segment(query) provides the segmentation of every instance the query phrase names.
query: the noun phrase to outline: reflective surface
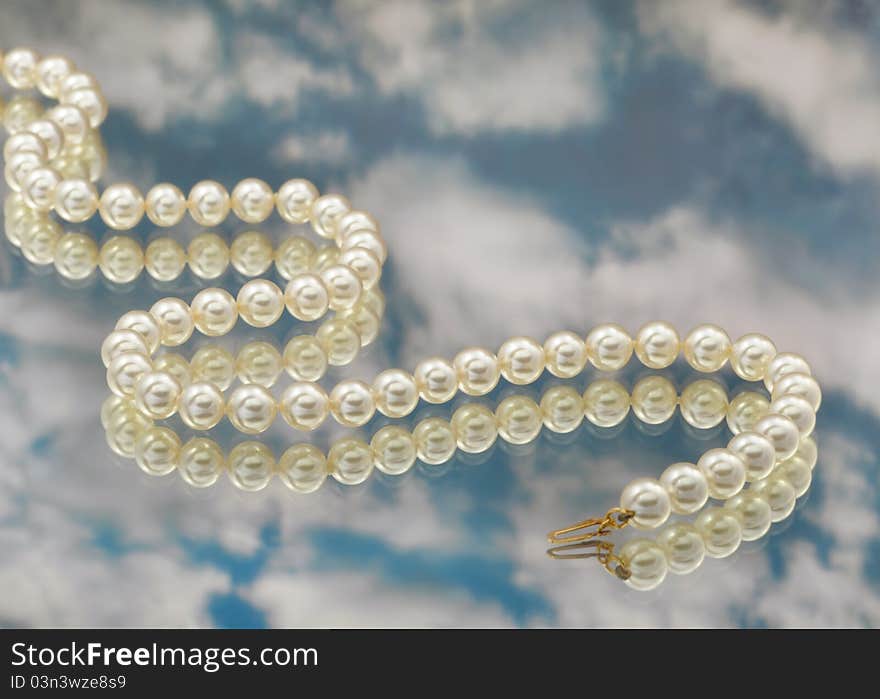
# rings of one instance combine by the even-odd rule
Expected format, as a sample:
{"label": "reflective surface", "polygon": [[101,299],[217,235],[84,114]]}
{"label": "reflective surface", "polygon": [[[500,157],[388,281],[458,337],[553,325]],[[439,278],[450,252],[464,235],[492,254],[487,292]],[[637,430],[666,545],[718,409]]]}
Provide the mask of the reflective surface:
{"label": "reflective surface", "polygon": [[[632,333],[647,320],[668,319],[682,336],[698,322],[715,322],[732,336],[764,332],[783,350],[806,355],[825,392],[816,431],[820,457],[809,492],[768,536],[644,594],[629,589],[589,560],[554,561],[545,555],[545,532],[616,505],[623,485],[727,442],[725,426],[697,432],[677,415],[662,425],[647,425],[630,415],[621,427],[599,430],[589,425],[514,447],[499,441],[486,453],[346,486],[330,479],[313,494],[293,494],[276,481],[259,493],[240,492],[225,478],[201,491],[173,476],[153,478],[109,450],[98,415],[107,390],[98,347],[120,316],[171,294],[191,298],[200,287],[193,278],[163,286],[146,279],[118,287],[101,280],[70,285],[19,258],[5,241],[0,253],[0,398],[4,446],[0,453],[0,620],[4,625],[175,626],[685,626],[864,626],[880,624],[879,367],[875,342],[880,321],[877,118],[880,17],[862,5],[692,2],[559,4],[538,13],[530,3],[393,3],[296,6],[292,3],[4,2],[0,44],[67,54],[99,77],[112,108],[104,133],[111,181],[130,179],[143,189],[162,179],[186,189],[209,176],[229,186],[251,175],[276,185],[297,175],[344,194],[378,218],[391,251],[382,284],[388,300],[380,334],[351,367],[330,373],[369,381],[389,365],[411,369],[428,354],[450,357],[467,345],[496,347],[514,334],[540,338],[566,327],[583,336],[597,322],[618,322]],[[277,418],[265,440],[278,455],[300,436]],[[291,324],[233,339],[285,339],[297,326]],[[542,395],[504,383],[484,400],[492,408],[512,392]],[[434,414],[448,417],[453,406],[420,406],[406,427]],[[223,423],[211,434],[228,447],[247,440]],[[680,390],[695,377],[679,364],[664,372]],[[349,433],[338,427],[315,436],[320,446]],[[366,439],[388,420],[377,417],[355,435]],[[244,280],[229,272],[219,282],[234,292]],[[722,378],[733,395],[740,383],[727,368]],[[596,375],[590,371],[570,383],[581,391]],[[630,388],[643,374],[631,369],[620,378]],[[814,65],[808,75],[791,74],[790,65]],[[198,231],[182,228],[174,234],[185,243]]]}

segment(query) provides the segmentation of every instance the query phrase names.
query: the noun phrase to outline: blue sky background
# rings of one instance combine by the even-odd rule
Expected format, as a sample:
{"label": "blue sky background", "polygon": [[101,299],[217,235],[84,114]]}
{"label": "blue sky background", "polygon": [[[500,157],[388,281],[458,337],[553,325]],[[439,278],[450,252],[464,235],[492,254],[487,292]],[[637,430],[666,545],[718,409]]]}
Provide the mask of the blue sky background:
{"label": "blue sky background", "polygon": [[[112,108],[102,133],[109,152],[108,180],[173,181],[184,189],[209,176],[230,185],[249,175],[277,184],[298,175],[345,194],[380,220],[391,252],[382,285],[389,301],[380,339],[344,374],[369,379],[388,364],[411,368],[428,353],[450,356],[467,344],[497,347],[504,338],[617,321],[634,331],[646,319],[667,318],[682,331],[701,321],[718,322],[733,336],[756,330],[808,358],[825,392],[817,433],[821,453],[810,492],[768,538],[645,595],[630,591],[592,564],[553,562],[544,556],[545,531],[615,503],[624,483],[724,442],[726,433],[694,434],[677,417],[656,437],[632,420],[610,436],[585,427],[568,440],[545,434],[524,449],[498,444],[486,455],[349,488],[330,482],[313,496],[295,496],[277,485],[253,496],[222,482],[207,492],[189,490],[176,476],[153,480],[108,450],[97,415],[107,389],[96,348],[120,315],[169,294],[143,278],[131,288],[113,289],[102,281],[72,290],[54,275],[32,269],[6,245],[0,251],[0,551],[0,623],[9,626],[876,626],[880,621],[880,397],[880,262],[880,44],[880,10],[866,2],[752,2],[673,0],[662,2],[244,2],[55,2],[7,0],[0,9],[0,48],[23,45],[71,56],[100,80]],[[267,436],[277,452],[291,441],[285,424]],[[199,286],[189,279],[171,290],[188,298]],[[679,367],[671,376],[683,386],[690,374]]]}

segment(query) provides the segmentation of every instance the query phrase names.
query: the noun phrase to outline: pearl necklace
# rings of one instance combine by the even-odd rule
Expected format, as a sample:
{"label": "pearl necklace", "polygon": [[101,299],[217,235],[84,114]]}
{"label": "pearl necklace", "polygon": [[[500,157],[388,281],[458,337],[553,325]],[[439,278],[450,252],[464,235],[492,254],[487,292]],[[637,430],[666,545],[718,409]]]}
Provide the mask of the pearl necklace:
{"label": "pearl necklace", "polygon": [[[485,453],[498,438],[519,445],[535,439],[542,427],[561,433],[577,430],[584,418],[600,428],[620,424],[630,410],[645,424],[664,424],[678,408],[691,426],[707,430],[726,419],[733,436],[725,448],[710,449],[695,463],[673,463],[657,478],[637,478],[622,490],[619,507],[549,534],[554,557],[596,556],[607,569],[638,590],[654,588],[667,574],[692,572],[704,558],[729,556],[743,540],[757,539],[792,511],[796,498],[808,490],[817,455],[811,435],[822,394],[807,362],[799,354],[778,353],[771,339],[753,332],[733,342],[720,327],[704,323],[681,339],[673,327],[661,321],[646,324],[632,337],[619,324],[600,324],[583,337],[567,330],[553,334],[544,343],[518,336],[502,344],[497,353],[476,346],[462,350],[451,361],[437,356],[421,361],[412,373],[396,368],[381,372],[370,385],[359,380],[341,380],[327,393],[318,383],[329,366],[345,366],[376,336],[385,301],[377,287],[387,252],[377,221],[336,194],[320,195],[310,181],[291,179],[274,192],[264,181],[249,178],[229,192],[217,181],[198,182],[186,197],[174,184],[157,184],[144,196],[131,184],[111,184],[99,195],[94,185],[103,169],[98,129],[108,110],[94,78],[60,56],[41,59],[32,50],[18,49],[1,56],[3,77],[16,89],[36,89],[61,103],[43,117],[32,99],[9,104],[3,120],[11,135],[4,146],[4,175],[13,192],[5,204],[6,234],[32,264],[53,264],[66,279],[84,279],[98,268],[111,282],[133,282],[144,268],[159,282],[177,279],[187,266],[203,280],[218,278],[231,262],[244,276],[259,277],[273,264],[287,283],[284,290],[268,279],[252,278],[233,296],[222,288],[203,288],[189,303],[173,296],[122,316],[100,349],[112,395],[100,415],[112,448],[155,476],[177,471],[196,488],[213,484],[223,469],[241,490],[261,490],[275,473],[294,492],[317,490],[328,474],[345,485],[364,482],[374,467],[391,476],[406,472],[417,459],[439,465],[462,453]],[[278,460],[265,444],[247,440],[225,456],[214,441],[199,436],[184,444],[172,429],[154,424],[176,414],[193,431],[211,430],[225,417],[240,432],[253,435],[266,431],[279,413],[295,431],[314,431],[330,416],[345,427],[362,427],[378,412],[390,418],[406,418],[421,400],[435,405],[451,401],[458,391],[474,397],[489,394],[502,380],[519,387],[536,382],[545,371],[564,380],[580,375],[589,364],[600,372],[619,371],[636,355],[645,368],[660,370],[673,365],[680,353],[696,372],[716,373],[728,362],[741,380],[764,383],[771,399],[749,390],[729,401],[719,383],[697,380],[680,394],[662,375],[644,377],[629,391],[613,379],[596,380],[582,395],[569,386],[553,386],[538,403],[523,394],[504,398],[494,412],[478,402],[460,406],[449,421],[433,417],[419,422],[412,432],[394,425],[383,427],[367,442],[349,437],[336,442],[326,455],[310,443],[294,444]],[[262,223],[275,211],[287,223],[307,223],[331,245],[318,252],[307,239],[294,235],[275,249],[263,233],[247,232],[228,247],[215,233],[202,233],[185,250],[171,238],[156,239],[144,250],[131,237],[113,236],[99,250],[89,235],[61,232],[52,212],[66,222],[81,223],[97,215],[113,230],[131,230],[146,216],[158,227],[176,226],[187,212],[202,227],[218,226],[232,213],[246,224]],[[295,336],[282,351],[265,342],[248,343],[235,359],[221,347],[203,347],[190,360],[158,349],[183,345],[196,331],[211,338],[228,334],[240,319],[256,329],[274,325],[286,311],[299,321],[315,321],[334,311],[315,333]],[[672,523],[655,538],[628,541],[617,554],[603,536],[625,526],[658,530],[672,514],[695,517],[694,524]],[[277,398],[269,391],[285,369],[294,381]],[[707,507],[709,498],[725,502],[722,507]],[[224,395],[236,376],[241,383]]]}

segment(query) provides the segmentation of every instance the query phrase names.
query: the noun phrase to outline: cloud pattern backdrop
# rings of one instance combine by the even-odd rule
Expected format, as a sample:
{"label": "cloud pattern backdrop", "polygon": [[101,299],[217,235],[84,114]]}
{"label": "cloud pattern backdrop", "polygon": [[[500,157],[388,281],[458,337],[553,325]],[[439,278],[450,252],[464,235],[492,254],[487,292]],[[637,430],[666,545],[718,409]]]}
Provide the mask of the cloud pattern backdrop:
{"label": "cloud pattern backdrop", "polygon": [[[0,11],[0,45],[65,53],[99,77],[112,107],[104,130],[111,179],[190,184],[209,176],[230,184],[249,175],[277,183],[297,175],[343,193],[379,218],[392,253],[383,284],[389,303],[380,338],[348,373],[367,378],[390,363],[410,367],[429,352],[449,356],[466,344],[495,346],[512,333],[536,336],[613,319],[633,330],[649,318],[664,317],[683,330],[703,320],[719,323],[733,335],[755,330],[808,357],[826,392],[817,431],[821,454],[810,493],[769,538],[644,595],[631,591],[593,565],[553,562],[544,555],[544,532],[615,503],[623,483],[722,442],[723,432],[697,436],[678,419],[660,436],[651,437],[632,420],[610,440],[584,427],[570,440],[543,436],[523,449],[498,444],[485,456],[346,488],[330,482],[311,496],[295,496],[278,485],[256,495],[237,492],[227,483],[196,492],[175,478],[151,479],[109,452],[97,415],[107,389],[96,349],[119,315],[168,294],[143,279],[123,294],[100,283],[76,290],[27,266],[7,244],[0,253],[0,410],[3,414],[0,462],[0,623],[6,626],[388,626],[825,626],[880,625],[880,363],[880,134],[880,10],[862,2],[530,2],[516,1],[290,3],[277,1],[176,2],[7,0]],[[291,438],[279,426],[268,438],[277,448]],[[191,283],[172,290],[188,298],[197,288]]]}

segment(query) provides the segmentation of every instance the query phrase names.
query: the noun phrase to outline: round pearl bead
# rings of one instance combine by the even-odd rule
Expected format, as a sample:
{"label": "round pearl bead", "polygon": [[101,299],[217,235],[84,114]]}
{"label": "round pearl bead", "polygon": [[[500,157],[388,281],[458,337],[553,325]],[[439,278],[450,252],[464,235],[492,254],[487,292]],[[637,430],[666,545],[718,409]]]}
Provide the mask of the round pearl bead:
{"label": "round pearl bead", "polygon": [[293,338],[287,343],[283,355],[285,369],[292,378],[298,381],[306,381],[311,382],[319,380],[325,374],[328,365],[327,356],[323,348],[316,338],[310,335],[301,335]]}
{"label": "round pearl bead", "polygon": [[351,210],[350,204],[345,197],[335,194],[328,194],[319,197],[313,202],[310,213],[310,221],[315,232],[320,236],[327,239],[334,239],[337,233],[340,218]]}
{"label": "round pearl bead", "polygon": [[124,458],[134,458],[137,441],[141,434],[151,426],[151,422],[135,410],[132,410],[133,414],[131,418],[123,416],[118,423],[111,424],[106,433],[108,446],[117,454]]}
{"label": "round pearl bead", "polygon": [[375,412],[375,403],[369,386],[360,380],[345,380],[338,383],[332,390],[330,394],[330,408],[333,415],[339,423],[345,426],[354,427],[366,424],[373,416]]}
{"label": "round pearl bead", "polygon": [[318,191],[312,183],[303,179],[293,179],[284,183],[278,191],[276,198],[276,207],[281,218],[290,223],[304,223],[308,221],[311,213],[312,205],[319,196]]}
{"label": "round pearl bead", "polygon": [[417,456],[424,463],[430,465],[436,465],[444,463],[453,457],[457,446],[455,430],[450,423],[440,418],[428,418],[419,422],[413,432]]}
{"label": "round pearl bead", "polygon": [[145,268],[152,278],[165,282],[175,280],[183,273],[187,263],[186,253],[182,246],[174,239],[165,237],[159,237],[150,242],[146,248],[144,255]]}
{"label": "round pearl bead", "polygon": [[139,467],[147,474],[157,476],[166,475],[175,469],[181,445],[180,439],[174,431],[166,427],[155,426],[148,429],[140,435],[135,446],[135,460]]}
{"label": "round pearl bead", "polygon": [[351,234],[347,238],[342,241],[341,247],[342,253],[351,249],[361,248],[366,249],[374,253],[382,265],[387,260],[387,245],[380,235],[374,232],[363,230]]}
{"label": "round pearl bead", "polygon": [[785,395],[772,401],[770,407],[770,412],[780,414],[792,420],[796,425],[801,436],[808,436],[813,432],[816,422],[816,416],[812,405],[805,399],[795,395]]}
{"label": "round pearl bead", "polygon": [[337,317],[323,323],[316,334],[317,338],[326,354],[328,364],[335,366],[343,366],[354,360],[361,346],[361,340],[355,325],[347,319]]}
{"label": "round pearl bead", "polygon": [[[97,128],[106,119],[108,107],[106,101],[101,93],[97,89],[87,88],[82,88],[68,91],[62,98],[62,103],[77,107],[85,113],[89,121],[89,125],[93,128]],[[62,91],[69,80],[76,76],[72,75],[62,83]]]}
{"label": "round pearl bead", "polygon": [[98,204],[98,194],[94,186],[86,180],[80,179],[68,179],[59,183],[54,192],[54,207],[59,216],[66,221],[76,223],[88,220],[95,214]]}
{"label": "round pearl bead", "polygon": [[198,437],[190,440],[181,448],[178,463],[178,470],[182,478],[188,485],[199,488],[209,487],[215,483],[225,468],[225,458],[223,452],[213,440]]}
{"label": "round pearl bead", "polygon": [[612,427],[621,423],[626,417],[630,409],[630,395],[619,382],[611,380],[599,380],[590,384],[583,395],[585,417],[593,424],[600,427]]}
{"label": "round pearl bead", "polygon": [[745,484],[746,478],[746,468],[744,463],[736,454],[725,448],[708,449],[698,460],[697,465],[707,480],[710,496],[716,499],[727,499],[739,493]]}
{"label": "round pearl bead", "polygon": [[187,249],[187,255],[190,268],[195,275],[201,279],[210,280],[220,277],[226,270],[229,264],[229,249],[224,240],[216,233],[205,232],[194,237]]}
{"label": "round pearl bead", "polygon": [[376,432],[371,441],[371,448],[375,458],[375,466],[381,471],[389,475],[401,475],[410,469],[416,460],[416,448],[413,436],[406,430],[400,427],[389,425]]}
{"label": "round pearl bead", "polygon": [[143,216],[145,208],[145,202],[139,190],[131,184],[123,183],[108,186],[101,195],[99,205],[99,211],[102,219],[109,228],[116,230],[128,230],[136,226]]}
{"label": "round pearl bead", "polygon": [[48,56],[39,61],[35,69],[35,81],[37,89],[45,96],[51,98],[58,98],[61,84],[64,79],[74,71],[74,64],[68,59],[61,56]]}
{"label": "round pearl bead", "polygon": [[209,336],[220,336],[229,332],[234,326],[238,317],[237,303],[225,289],[212,288],[203,290],[196,294],[191,303],[191,311],[195,327],[203,334]]}
{"label": "round pearl bead", "polygon": [[456,355],[453,364],[456,370],[460,388],[466,395],[477,396],[485,395],[494,389],[500,378],[500,369],[496,356],[486,349],[474,347],[463,350]]}
{"label": "round pearl bead", "polygon": [[795,454],[792,458],[796,458],[805,462],[812,471],[815,467],[817,462],[817,447],[815,441],[812,437],[805,437],[800,440],[799,446]]}
{"label": "round pearl bead", "polygon": [[134,396],[136,406],[141,413],[153,419],[165,419],[172,416],[176,412],[178,400],[182,390],[180,385],[174,377],[165,372],[151,371],[143,374],[136,383]]}
{"label": "round pearl bead", "polygon": [[661,526],[669,517],[671,510],[671,503],[669,495],[664,487],[658,480],[650,478],[637,478],[629,483],[622,491],[620,501],[621,508],[635,512],[631,521],[636,528],[651,529]]}
{"label": "round pearl bead", "polygon": [[257,384],[249,384],[236,387],[230,394],[226,408],[227,417],[234,427],[245,434],[259,434],[268,429],[275,417],[277,409],[274,399],[267,389]]}
{"label": "round pearl bead", "polygon": [[31,89],[35,86],[37,78],[37,66],[40,59],[38,54],[33,50],[22,48],[10,50],[3,58],[2,65],[3,76],[12,88],[19,90]]}
{"label": "round pearl bead", "polygon": [[145,212],[151,222],[159,227],[168,227],[176,225],[182,220],[187,208],[186,199],[182,191],[175,185],[168,183],[161,183],[152,187],[147,194],[145,201]]}
{"label": "round pearl bead", "polygon": [[90,126],[88,118],[84,111],[74,105],[58,105],[47,112],[45,116],[59,127],[63,135],[64,146],[73,146],[82,144],[89,137]]}
{"label": "round pearl bead", "polygon": [[569,433],[575,430],[581,425],[584,418],[584,399],[576,390],[569,386],[556,386],[547,390],[542,397],[540,407],[544,425],[553,432],[560,433]]}
{"label": "round pearl bead", "polygon": [[329,267],[337,264],[341,253],[340,249],[334,245],[326,244],[317,249],[315,254],[311,261],[312,271],[319,274]]}
{"label": "round pearl bead", "polygon": [[769,362],[766,372],[764,383],[768,391],[773,391],[774,386],[777,381],[787,374],[792,373],[813,374],[810,366],[802,356],[794,353],[779,353]]}
{"label": "round pearl bead", "polygon": [[191,363],[192,381],[206,381],[212,383],[221,390],[227,390],[235,377],[235,361],[231,354],[221,347],[214,345],[208,345],[202,347],[194,354]]}
{"label": "round pearl bead", "polygon": [[330,409],[330,400],[326,392],[318,384],[307,382],[295,382],[285,389],[279,402],[279,406],[282,417],[290,426],[298,430],[309,431],[316,429],[325,421]]}
{"label": "round pearl bead", "polygon": [[85,279],[92,275],[97,267],[98,261],[98,247],[90,236],[78,233],[68,233],[61,236],[55,248],[54,260],[55,268],[62,277],[72,280],[80,280]]}
{"label": "round pearl bead", "polygon": [[223,185],[215,181],[207,180],[198,183],[191,189],[187,201],[187,206],[191,216],[199,225],[209,227],[217,226],[225,220],[230,210],[230,202],[228,193]]}
{"label": "round pearl bead", "polygon": [[156,357],[153,362],[154,370],[169,373],[184,388],[188,386],[192,380],[189,362],[180,354],[166,352]]}
{"label": "round pearl bead", "polygon": [[769,412],[769,402],[765,396],[753,391],[746,391],[737,395],[729,404],[727,415],[727,424],[733,435],[745,431],[752,431],[757,422]]}
{"label": "round pearl bead", "polygon": [[459,449],[467,453],[481,453],[486,451],[493,445],[497,438],[498,432],[494,414],[485,406],[478,404],[466,404],[457,409],[454,413],[451,420],[452,428],[456,436],[456,442]]}
{"label": "round pearl bead", "polygon": [[192,335],[194,325],[189,306],[181,300],[176,298],[165,298],[158,301],[151,307],[150,312],[157,321],[159,326],[161,344],[165,346],[178,346],[186,342]]}
{"label": "round pearl bead", "polygon": [[727,395],[725,390],[718,382],[709,380],[697,380],[688,385],[681,394],[680,403],[682,416],[687,423],[698,429],[709,429],[719,424],[726,418],[728,405]]}
{"label": "round pearl bead", "polygon": [[325,269],[319,274],[328,292],[330,308],[334,310],[347,310],[352,308],[360,298],[363,288],[359,278],[350,267],[342,264],[334,264]]}
{"label": "round pearl bead", "polygon": [[259,223],[265,221],[271,214],[275,206],[273,190],[263,181],[255,178],[248,178],[238,183],[232,191],[231,200],[232,209],[239,219],[248,223]]}
{"label": "round pearl bead", "polygon": [[677,332],[671,324],[661,321],[654,321],[643,325],[637,333],[634,345],[635,352],[640,361],[647,367],[655,369],[663,369],[674,363],[680,350],[681,343]]}
{"label": "round pearl bead", "polygon": [[774,402],[785,396],[796,396],[805,399],[809,404],[814,412],[818,411],[821,404],[821,390],[817,382],[809,374],[794,372],[790,372],[777,379],[773,387],[771,399]]}
{"label": "round pearl bead", "polygon": [[706,373],[719,371],[728,360],[731,350],[731,343],[727,334],[717,326],[709,324],[704,324],[693,329],[685,339],[683,348],[685,357],[688,362],[695,370]]}
{"label": "round pearl bead", "polygon": [[326,313],[329,306],[329,294],[323,280],[317,275],[306,273],[297,276],[290,280],[285,289],[284,298],[287,309],[295,318],[305,321],[310,321],[318,319]]}
{"label": "round pearl bead", "polygon": [[596,326],[587,336],[585,340],[587,355],[591,363],[598,369],[604,371],[614,371],[622,368],[628,363],[633,351],[633,342],[629,335],[620,325],[609,323]]}
{"label": "round pearl bead", "polygon": [[55,203],[55,193],[62,180],[61,174],[52,167],[36,167],[28,173],[24,180],[21,192],[27,205],[38,211],[50,211]]}
{"label": "round pearl bead", "polygon": [[378,223],[369,213],[357,210],[353,210],[343,215],[339,220],[337,238],[343,240],[356,233],[363,231],[367,231],[378,234],[380,231]]}
{"label": "round pearl bead", "polygon": [[771,360],[777,355],[776,345],[767,337],[761,334],[754,333],[742,336],[732,346],[730,357],[731,366],[735,373],[741,378],[748,381],[758,381],[764,378]]}
{"label": "round pearl bead", "polygon": [[773,445],[776,452],[776,462],[790,458],[797,449],[800,437],[800,433],[795,423],[789,418],[781,414],[769,413],[755,424],[754,431],[766,437]]}
{"label": "round pearl bead", "polygon": [[692,514],[700,510],[706,504],[709,494],[708,483],[701,470],[691,463],[679,462],[671,465],[664,470],[659,479],[660,483],[667,491],[672,511],[683,515]]}
{"label": "round pearl bead", "polygon": [[152,363],[146,355],[136,352],[124,352],[113,357],[109,363],[106,374],[108,386],[115,395],[122,397],[130,397],[134,396],[137,383],[142,376],[152,371]]}
{"label": "round pearl bead", "polygon": [[9,136],[6,140],[3,147],[3,157],[5,161],[20,153],[29,153],[35,155],[40,162],[48,162],[48,152],[46,144],[39,136],[29,131],[23,131]]}
{"label": "round pearl bead", "polygon": [[626,568],[631,572],[625,582],[627,586],[640,591],[647,591],[655,588],[662,583],[668,572],[667,558],[663,548],[653,541],[646,539],[632,539],[620,548],[619,556]]}
{"label": "round pearl bead", "polygon": [[418,389],[415,379],[407,372],[397,369],[390,369],[379,374],[373,384],[373,392],[377,408],[383,415],[393,418],[399,418],[408,415],[415,409],[419,399]]}
{"label": "round pearl bead", "polygon": [[372,451],[369,445],[359,439],[343,439],[336,442],[331,448],[328,455],[328,467],[332,476],[339,482],[346,485],[356,485],[365,481],[372,471],[374,464],[374,459]]}
{"label": "round pearl bead", "polygon": [[543,348],[537,341],[527,337],[517,337],[504,342],[498,352],[497,357],[501,374],[508,382],[518,385],[525,385],[534,382],[543,372],[545,365],[545,360]]}
{"label": "round pearl bead", "polygon": [[[20,192],[24,186],[27,176],[36,169],[43,167],[43,162],[38,154],[27,152],[14,154],[5,161],[4,174],[7,183],[13,191]],[[32,205],[28,204],[28,209],[33,209]]]}
{"label": "round pearl bead", "polygon": [[705,544],[702,537],[693,525],[683,523],[677,523],[667,526],[657,537],[656,542],[664,551],[670,572],[679,575],[687,574],[696,570],[701,564],[705,556]]}
{"label": "round pearl bead", "polygon": [[440,404],[451,400],[458,390],[458,379],[456,371],[452,364],[441,358],[430,358],[420,362],[415,369],[414,376],[421,398],[427,402],[434,404]]}
{"label": "round pearl bead", "polygon": [[339,257],[339,263],[349,268],[356,274],[360,281],[363,289],[369,289],[374,287],[381,278],[382,266],[377,256],[369,250],[362,248],[354,248],[342,252]]}
{"label": "round pearl bead", "polygon": [[207,382],[195,382],[184,388],[178,402],[178,409],[182,420],[188,427],[198,430],[207,430],[216,426],[224,415],[225,405],[223,394],[214,384]]}
{"label": "round pearl bead", "polygon": [[266,234],[255,231],[241,233],[234,239],[230,248],[230,261],[234,268],[242,275],[248,277],[256,277],[265,273],[271,266],[274,260],[274,252],[271,239]]}
{"label": "round pearl bead", "polygon": [[235,365],[236,374],[241,382],[245,384],[254,383],[268,388],[275,384],[279,377],[283,368],[282,357],[274,345],[267,342],[256,341],[248,343],[242,347],[236,358]]}
{"label": "round pearl bead", "polygon": [[275,252],[275,264],[279,275],[284,279],[290,281],[299,275],[309,272],[311,265],[311,261],[315,254],[315,246],[307,239],[300,236],[290,236],[280,243]]}
{"label": "round pearl bead", "polygon": [[664,423],[673,416],[678,402],[678,394],[672,383],[664,377],[657,375],[649,375],[637,382],[632,391],[632,410],[643,423],[655,425]]}
{"label": "round pearl bead", "polygon": [[534,440],[540,432],[543,422],[540,408],[532,399],[525,396],[510,396],[502,401],[495,410],[495,419],[499,435],[507,442],[513,444],[525,444]]}
{"label": "round pearl bead", "polygon": [[812,472],[807,463],[802,460],[792,457],[778,465],[771,476],[783,478],[789,482],[794,490],[796,497],[800,497],[806,493],[810,486],[812,481]]}
{"label": "round pearl bead", "polygon": [[154,354],[159,347],[160,341],[160,327],[155,317],[148,312],[144,311],[134,310],[126,313],[120,317],[115,326],[115,330],[131,330],[138,333],[144,340],[149,354]]}
{"label": "round pearl bead", "polygon": [[784,520],[790,515],[794,508],[797,496],[794,487],[784,476],[772,475],[752,485],[749,491],[759,496],[769,504],[771,511],[771,518],[774,523]]}
{"label": "round pearl bead", "polygon": [[737,550],[742,540],[742,526],[738,514],[726,508],[717,508],[713,507],[707,509],[695,520],[694,525],[702,537],[706,547],[706,555],[718,559],[727,557]]}
{"label": "round pearl bead", "polygon": [[725,503],[725,508],[735,512],[741,521],[742,529],[742,541],[753,541],[761,538],[767,533],[771,525],[772,512],[768,502],[749,489],[740,493]]}
{"label": "round pearl bead", "polygon": [[304,443],[292,446],[286,450],[279,460],[277,466],[278,476],[285,486],[298,493],[307,494],[315,491],[323,484],[328,474],[328,468],[325,456],[318,448],[313,445]]}
{"label": "round pearl bead", "polygon": [[134,240],[126,236],[112,236],[102,246],[99,253],[99,266],[103,274],[109,281],[121,284],[132,282],[139,276],[144,267],[143,248]]}
{"label": "round pearl bead", "polygon": [[248,441],[237,445],[230,451],[228,459],[228,474],[231,482],[238,488],[247,492],[257,492],[266,487],[270,481],[275,468],[274,456],[269,448],[260,442]]}
{"label": "round pearl bead", "polygon": [[252,279],[243,285],[239,291],[237,298],[237,306],[240,317],[251,326],[259,328],[264,328],[273,324],[280,318],[284,308],[284,297],[277,285],[267,279]]}
{"label": "round pearl bead", "polygon": [[145,340],[141,335],[131,330],[115,330],[106,337],[102,344],[100,352],[103,363],[105,367],[109,366],[110,362],[118,355],[131,352],[149,355],[149,351]]}
{"label": "round pearl bead", "polygon": [[41,266],[52,264],[54,260],[54,253],[61,236],[60,228],[53,220],[39,221],[28,229],[21,242],[21,251],[24,257],[33,264]]}
{"label": "round pearl bead", "polygon": [[727,445],[727,449],[738,457],[746,467],[746,480],[751,483],[765,478],[772,470],[776,462],[776,453],[773,444],[763,435],[750,431],[744,431],[734,436]]}
{"label": "round pearl bead", "polygon": [[46,118],[31,121],[26,127],[26,131],[35,134],[42,140],[46,147],[47,156],[50,161],[54,160],[59,156],[64,145],[64,135],[61,129],[57,124]]}
{"label": "round pearl bead", "polygon": [[552,335],[546,340],[543,347],[547,370],[555,376],[562,378],[571,378],[581,373],[587,363],[586,345],[583,339],[573,332],[563,331]]}

